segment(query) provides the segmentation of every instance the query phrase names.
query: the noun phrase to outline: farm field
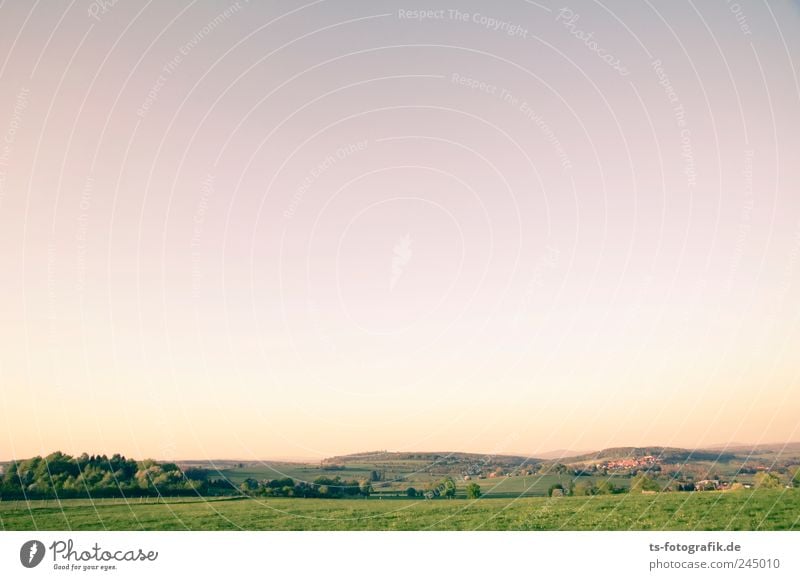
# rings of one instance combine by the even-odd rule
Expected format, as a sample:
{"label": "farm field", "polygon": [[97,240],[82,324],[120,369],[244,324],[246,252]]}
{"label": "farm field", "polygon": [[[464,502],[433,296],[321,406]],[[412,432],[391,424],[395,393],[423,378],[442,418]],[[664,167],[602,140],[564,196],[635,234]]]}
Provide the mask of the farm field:
{"label": "farm field", "polygon": [[[259,480],[283,477],[290,477],[299,481],[313,482],[317,477],[324,476],[330,477],[337,476],[348,479],[367,478],[374,466],[367,464],[362,465],[352,464],[334,472],[300,464],[288,464],[286,465],[251,465],[244,468],[230,468],[216,471],[213,475],[225,478],[237,486],[247,478]],[[474,481],[480,484],[482,495],[488,498],[544,497],[548,495],[548,489],[555,484],[577,483],[582,480],[593,481],[599,479],[595,477],[568,477],[551,474],[535,474],[527,476],[488,478]],[[393,469],[386,470],[386,481],[373,483],[374,494],[383,497],[405,497],[405,491],[411,485],[421,490],[428,484],[439,481],[443,475],[433,476],[427,475],[421,465],[417,471],[413,471],[406,465],[402,471],[393,465]],[[618,488],[625,489],[630,488],[630,477],[604,477]],[[457,493],[460,497],[464,497],[464,487],[459,487]],[[459,481],[460,486],[465,482]]]}
{"label": "farm field", "polygon": [[283,498],[236,499],[189,498],[127,503],[119,499],[54,501],[18,501],[0,502],[0,529],[5,530],[474,530],[800,530],[800,491],[785,490],[644,494],[624,494],[609,496],[504,499],[487,497],[474,501],[462,499],[447,500],[369,499],[305,499]]}

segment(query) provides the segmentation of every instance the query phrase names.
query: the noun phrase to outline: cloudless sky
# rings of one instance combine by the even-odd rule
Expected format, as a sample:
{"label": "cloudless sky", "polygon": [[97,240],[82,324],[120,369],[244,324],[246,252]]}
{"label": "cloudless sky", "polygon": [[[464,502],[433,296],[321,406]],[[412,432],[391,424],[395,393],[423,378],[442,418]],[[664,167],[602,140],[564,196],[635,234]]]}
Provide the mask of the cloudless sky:
{"label": "cloudless sky", "polygon": [[175,458],[319,457],[377,449],[536,453],[627,445],[693,446],[800,440],[800,163],[800,7],[792,2],[504,2],[460,2],[458,12],[440,2],[241,2],[114,3],[3,3],[0,19],[0,460],[60,450]]}

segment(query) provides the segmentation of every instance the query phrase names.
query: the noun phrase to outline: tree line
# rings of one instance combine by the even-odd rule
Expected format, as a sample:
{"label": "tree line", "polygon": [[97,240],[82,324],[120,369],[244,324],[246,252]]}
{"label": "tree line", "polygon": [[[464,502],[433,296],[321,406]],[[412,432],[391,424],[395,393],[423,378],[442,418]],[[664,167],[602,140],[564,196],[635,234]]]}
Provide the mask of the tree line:
{"label": "tree line", "polygon": [[322,476],[317,478],[313,482],[295,481],[289,477],[264,481],[260,482],[252,478],[245,479],[239,486],[239,490],[246,495],[270,497],[334,498],[348,498],[367,497],[374,491],[368,480],[344,480],[337,476],[332,478]]}
{"label": "tree line", "polygon": [[117,454],[111,456],[83,454],[75,457],[57,451],[44,457],[38,456],[28,459],[11,462],[0,480],[0,500],[109,497],[129,498],[136,497],[196,495],[205,496],[232,495],[256,495],[270,497],[343,498],[366,497],[373,491],[369,481],[344,480],[339,477],[320,477],[312,482],[296,481],[288,477],[279,479],[259,481],[249,478],[238,485],[214,471],[201,468],[181,469],[177,464],[146,459],[139,461]]}
{"label": "tree line", "polygon": [[43,457],[39,456],[10,463],[0,482],[0,498],[5,499],[38,499],[96,497],[137,497],[167,495],[193,495],[199,493],[202,487],[202,482],[189,479],[175,463],[159,463],[151,459],[138,461],[116,454],[111,456],[82,454],[77,458],[57,451]]}

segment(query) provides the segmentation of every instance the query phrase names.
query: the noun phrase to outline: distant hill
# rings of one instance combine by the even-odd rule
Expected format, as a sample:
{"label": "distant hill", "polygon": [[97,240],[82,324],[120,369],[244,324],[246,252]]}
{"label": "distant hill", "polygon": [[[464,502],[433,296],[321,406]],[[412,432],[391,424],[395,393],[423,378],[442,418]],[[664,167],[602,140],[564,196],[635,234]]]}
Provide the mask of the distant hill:
{"label": "distant hill", "polygon": [[690,461],[728,461],[737,457],[733,452],[707,449],[689,449],[654,446],[650,447],[623,447],[609,448],[596,452],[559,459],[563,464],[596,462],[646,456],[651,455],[659,459],[664,463],[676,463]]}
{"label": "distant hill", "polygon": [[541,463],[590,464],[613,460],[651,456],[666,464],[709,461],[716,462],[725,462],[737,459],[746,460],[750,457],[800,457],[800,443],[753,445],[737,444],[730,446],[713,446],[696,449],[658,446],[628,447],[614,447],[591,452],[582,453],[566,450],[556,450],[531,457],[520,455],[501,455],[440,451],[415,451],[397,452],[382,450],[329,457],[322,461],[322,465],[341,465],[357,463],[385,463],[419,461],[434,465],[488,465],[514,467]]}
{"label": "distant hill", "polygon": [[777,443],[755,444],[737,443],[717,444],[706,447],[707,449],[714,450],[723,449],[729,452],[736,453],[741,455],[767,453],[771,453],[785,456],[788,455],[800,454],[800,442],[791,442],[787,443]]}
{"label": "distant hill", "polygon": [[536,456],[544,460],[558,460],[566,458],[570,458],[582,455],[587,455],[593,453],[593,451],[585,450],[581,450],[558,449],[545,452],[537,452]]}
{"label": "distant hill", "polygon": [[374,451],[368,452],[336,456],[324,459],[322,464],[346,464],[366,462],[372,463],[383,462],[412,461],[423,461],[427,463],[440,464],[469,463],[476,464],[489,463],[493,465],[508,465],[519,466],[523,464],[541,463],[541,459],[517,455],[500,455],[458,452],[434,452],[424,451],[402,452]]}

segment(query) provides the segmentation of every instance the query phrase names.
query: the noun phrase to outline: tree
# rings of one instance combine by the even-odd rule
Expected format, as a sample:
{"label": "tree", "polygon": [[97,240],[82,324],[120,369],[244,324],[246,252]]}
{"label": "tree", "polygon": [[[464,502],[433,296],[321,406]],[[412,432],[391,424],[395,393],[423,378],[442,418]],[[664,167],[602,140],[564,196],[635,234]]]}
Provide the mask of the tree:
{"label": "tree", "polygon": [[471,483],[466,486],[466,493],[468,499],[478,499],[481,495],[481,490],[480,486],[476,483]]}
{"label": "tree", "polygon": [[596,494],[596,488],[592,484],[591,480],[579,480],[574,486],[573,491],[573,495],[578,496],[588,496]]}
{"label": "tree", "polygon": [[608,479],[604,479],[597,483],[595,489],[595,493],[599,495],[608,495],[612,494],[619,493],[620,490]]}
{"label": "tree", "polygon": [[781,482],[778,476],[769,472],[761,472],[756,475],[754,479],[755,487],[761,489],[773,489],[781,487]]}
{"label": "tree", "polygon": [[455,497],[456,487],[454,480],[450,477],[447,477],[435,484],[430,484],[425,494],[428,499],[432,499],[436,497],[444,497],[451,499]]}
{"label": "tree", "polygon": [[413,487],[408,487],[406,490],[406,496],[410,498],[416,498],[417,496],[417,490]]}
{"label": "tree", "polygon": [[659,491],[660,488],[657,482],[651,477],[645,473],[640,473],[631,480],[631,492],[638,493],[646,491]]}
{"label": "tree", "polygon": [[454,480],[449,477],[443,480],[441,485],[443,489],[442,494],[445,498],[452,499],[456,496],[456,486]]}
{"label": "tree", "polygon": [[278,489],[286,487],[290,487],[293,488],[295,484],[294,479],[287,477],[286,478],[270,480],[266,485],[269,487]]}
{"label": "tree", "polygon": [[795,473],[792,479],[792,483],[794,487],[800,487],[800,468],[798,468]]}
{"label": "tree", "polygon": [[259,486],[258,481],[252,478],[246,478],[239,486],[241,491],[247,494],[258,490]]}
{"label": "tree", "polygon": [[561,483],[557,483],[552,485],[551,485],[548,490],[548,497],[552,497],[553,496],[555,491],[558,490],[560,491],[555,495],[566,495],[564,487]]}

